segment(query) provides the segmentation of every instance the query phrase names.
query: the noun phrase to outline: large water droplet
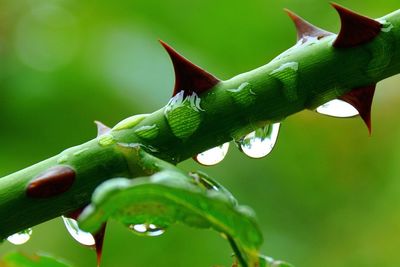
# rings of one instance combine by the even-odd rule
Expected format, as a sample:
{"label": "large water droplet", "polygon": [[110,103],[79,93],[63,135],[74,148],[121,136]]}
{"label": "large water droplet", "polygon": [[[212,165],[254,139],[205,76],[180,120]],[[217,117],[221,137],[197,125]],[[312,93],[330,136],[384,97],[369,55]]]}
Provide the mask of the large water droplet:
{"label": "large water droplet", "polygon": [[252,158],[261,158],[267,156],[271,152],[275,145],[278,137],[280,127],[280,123],[276,123],[271,125],[268,125],[253,132],[247,135],[242,139],[239,142],[241,150],[248,156]]}
{"label": "large water droplet", "polygon": [[96,242],[92,234],[84,231],[79,228],[78,223],[76,220],[62,216],[61,216],[66,227],[70,235],[78,242],[83,245],[88,246],[94,246]]}
{"label": "large water droplet", "polygon": [[165,231],[165,229],[154,224],[150,224],[144,223],[146,224],[133,224],[129,226],[129,230],[130,229],[137,234],[142,235],[154,237],[154,236],[158,236],[162,235]]}
{"label": "large water droplet", "polygon": [[325,115],[342,118],[353,117],[359,115],[359,112],[350,104],[344,101],[336,99],[328,102],[322,105],[316,109],[316,112]]}
{"label": "large water droplet", "polygon": [[164,114],[171,129],[174,135],[181,139],[186,139],[192,135],[196,131],[200,125],[202,118],[204,109],[202,109],[201,104],[201,99],[194,93],[190,94],[192,95],[185,96],[184,90],[172,97],[164,109]]}
{"label": "large water droplet", "polygon": [[7,238],[7,240],[11,243],[15,245],[21,245],[25,243],[29,240],[32,233],[32,229],[30,228],[27,229],[22,231],[18,233],[12,235]]}
{"label": "large water droplet", "polygon": [[229,142],[227,142],[222,145],[208,150],[197,155],[195,158],[196,161],[203,165],[209,166],[218,164],[220,162],[224,159],[228,151],[229,147]]}

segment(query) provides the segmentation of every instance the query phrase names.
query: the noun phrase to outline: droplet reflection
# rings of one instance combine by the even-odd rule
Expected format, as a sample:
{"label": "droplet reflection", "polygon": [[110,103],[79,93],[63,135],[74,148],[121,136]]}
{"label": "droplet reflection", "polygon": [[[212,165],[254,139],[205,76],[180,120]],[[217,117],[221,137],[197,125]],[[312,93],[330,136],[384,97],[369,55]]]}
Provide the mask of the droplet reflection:
{"label": "droplet reflection", "polygon": [[228,151],[229,147],[229,142],[227,142],[220,146],[211,149],[201,153],[196,156],[195,159],[198,162],[203,165],[210,166],[215,165],[222,161],[225,157]]}
{"label": "droplet reflection", "polygon": [[352,117],[359,115],[359,112],[350,104],[344,101],[336,99],[328,102],[322,105],[316,109],[316,113],[317,112],[321,114],[330,116],[335,117],[343,118]]}
{"label": "droplet reflection", "polygon": [[32,233],[32,229],[30,228],[27,229],[18,233],[12,235],[7,238],[7,240],[11,243],[15,245],[20,245],[25,244],[28,240],[29,242],[30,237]]}
{"label": "droplet reflection", "polygon": [[78,242],[83,245],[88,246],[94,246],[96,242],[92,234],[84,231],[79,228],[78,223],[76,220],[62,216],[63,221],[70,235]]}
{"label": "droplet reflection", "polygon": [[273,149],[276,143],[278,136],[280,127],[280,123],[276,123],[259,129],[247,135],[242,139],[239,142],[241,150],[248,156],[252,158],[261,158],[267,156]]}
{"label": "droplet reflection", "polygon": [[151,237],[158,236],[162,235],[165,231],[165,229],[160,227],[153,224],[149,224],[145,223],[147,224],[133,224],[129,226],[129,230],[130,229],[135,233],[140,235],[151,236]]}

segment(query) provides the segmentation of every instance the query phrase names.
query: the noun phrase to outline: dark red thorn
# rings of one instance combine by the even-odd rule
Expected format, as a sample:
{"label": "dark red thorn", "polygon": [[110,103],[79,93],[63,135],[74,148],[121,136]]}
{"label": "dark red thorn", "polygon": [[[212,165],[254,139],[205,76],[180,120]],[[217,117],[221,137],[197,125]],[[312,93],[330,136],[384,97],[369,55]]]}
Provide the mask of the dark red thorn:
{"label": "dark red thorn", "polygon": [[373,39],[381,32],[382,24],[375,20],[358,14],[335,3],[332,3],[332,6],[336,9],[339,14],[341,21],[341,29],[339,34],[333,44],[334,47],[341,48],[353,47],[367,42]]}
{"label": "dark red thorn", "polygon": [[29,183],[27,188],[26,193],[28,197],[37,198],[47,198],[59,195],[69,190],[75,180],[76,175],[74,170],[67,166],[55,166],[38,175]]}
{"label": "dark red thorn", "polygon": [[107,224],[105,222],[101,227],[99,231],[98,231],[94,234],[95,244],[94,249],[95,247],[97,258],[97,267],[100,267],[102,256],[102,254],[104,239],[106,227]]}
{"label": "dark red thorn", "polygon": [[315,26],[310,23],[304,19],[288,9],[284,9],[284,10],[289,16],[295,25],[295,26],[297,30],[297,40],[299,41],[307,37],[316,37],[317,39],[321,39],[324,37],[328,36],[333,35],[333,33],[326,31]]}
{"label": "dark red thorn", "polygon": [[340,97],[340,99],[352,105],[359,112],[360,116],[363,120],[368,128],[370,136],[372,132],[371,119],[371,109],[374,95],[376,86],[375,84],[373,85],[354,89],[346,94]]}
{"label": "dark red thorn", "polygon": [[174,96],[178,93],[183,90],[185,96],[189,95],[194,92],[197,94],[200,94],[210,89],[220,82],[220,80],[211,74],[207,72],[198,66],[194,64],[187,59],[181,55],[166,43],[160,40],[161,45],[165,48],[170,57],[174,67],[175,73],[175,85],[173,95]]}
{"label": "dark red thorn", "polygon": [[111,130],[112,129],[101,122],[96,120],[93,122],[96,124],[97,128],[97,136],[101,136],[101,135],[105,134]]}

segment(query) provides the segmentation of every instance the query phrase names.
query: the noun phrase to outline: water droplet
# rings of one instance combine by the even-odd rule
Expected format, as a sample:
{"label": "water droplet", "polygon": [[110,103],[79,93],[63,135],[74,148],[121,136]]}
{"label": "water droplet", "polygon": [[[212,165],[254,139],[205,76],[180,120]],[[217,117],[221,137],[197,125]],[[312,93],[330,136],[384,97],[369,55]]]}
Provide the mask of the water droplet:
{"label": "water droplet", "polygon": [[189,137],[197,130],[200,125],[202,116],[202,111],[204,111],[201,107],[201,99],[194,93],[191,95],[185,97],[183,90],[173,97],[169,101],[164,110],[164,114],[172,131],[174,135],[181,139],[185,139]]}
{"label": "water droplet", "polygon": [[231,89],[227,89],[227,90],[233,99],[235,103],[239,104],[241,106],[245,107],[253,105],[256,99],[256,94],[253,90],[253,86],[249,83],[248,82],[244,82],[237,88]]}
{"label": "water droplet", "polygon": [[382,25],[381,31],[387,33],[391,31],[394,27],[393,24],[385,20],[383,20],[381,21]]}
{"label": "water droplet", "polygon": [[280,81],[282,85],[282,90],[284,95],[288,101],[293,102],[297,101],[299,97],[298,88],[298,75],[299,63],[295,62],[288,62],[281,65],[276,69],[270,73],[272,77],[273,77]]}
{"label": "water droplet", "polygon": [[150,114],[140,114],[138,115],[132,116],[127,118],[123,120],[113,127],[113,130],[117,130],[115,131],[121,130],[128,129],[132,128],[138,124]]}
{"label": "water droplet", "polygon": [[102,146],[107,146],[113,144],[115,142],[114,137],[110,134],[105,134],[98,137],[98,143]]}
{"label": "water droplet", "polygon": [[79,228],[78,223],[76,220],[62,216],[61,216],[66,227],[70,235],[78,242],[83,245],[88,246],[94,246],[96,242],[92,234],[84,231]]}
{"label": "water droplet", "polygon": [[148,125],[142,126],[135,130],[135,134],[141,138],[146,139],[153,139],[157,137],[159,132],[159,129],[156,124],[152,124],[154,125]]}
{"label": "water droplet", "polygon": [[279,65],[281,66],[270,73],[273,74],[274,74],[285,71],[285,70],[290,69],[294,71],[298,71],[299,67],[299,64],[296,62],[289,62],[285,63],[281,65]]}
{"label": "water droplet", "polygon": [[252,158],[261,158],[267,156],[273,149],[276,143],[278,136],[280,127],[280,123],[276,123],[259,129],[247,135],[239,141],[240,147],[242,151],[248,156]]}
{"label": "water droplet", "polygon": [[203,165],[209,166],[218,164],[220,162],[224,159],[228,151],[229,147],[229,142],[227,142],[222,145],[208,150],[197,155],[195,158],[196,161]]}
{"label": "water droplet", "polygon": [[7,240],[11,243],[15,245],[21,245],[25,243],[29,240],[32,233],[32,229],[30,228],[27,229],[18,233],[12,235],[7,238]]}
{"label": "water droplet", "polygon": [[325,115],[342,118],[353,117],[359,115],[359,113],[353,106],[346,102],[341,100],[336,99],[328,102],[322,105],[316,109],[316,112]]}
{"label": "water droplet", "polygon": [[162,235],[165,231],[165,229],[154,224],[150,224],[144,223],[146,224],[133,224],[129,226],[129,230],[130,229],[137,234],[142,235],[154,237],[154,236],[158,236]]}

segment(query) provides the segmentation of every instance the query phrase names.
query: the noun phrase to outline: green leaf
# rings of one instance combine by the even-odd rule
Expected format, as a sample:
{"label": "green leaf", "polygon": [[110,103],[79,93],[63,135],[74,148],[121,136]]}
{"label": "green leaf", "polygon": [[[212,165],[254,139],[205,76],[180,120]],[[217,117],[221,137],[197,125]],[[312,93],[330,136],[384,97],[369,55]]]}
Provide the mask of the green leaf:
{"label": "green leaf", "polygon": [[65,263],[59,260],[47,255],[40,255],[36,254],[31,256],[20,252],[12,252],[5,255],[0,261],[0,266],[3,267],[71,267],[71,265]]}
{"label": "green leaf", "polygon": [[242,265],[254,266],[259,260],[259,249],[263,240],[261,232],[256,224],[253,211],[245,206],[239,206],[234,198],[226,189],[204,174],[200,173],[194,173],[186,175],[179,171],[165,170],[148,177],[136,178],[132,180],[123,178],[117,178],[107,181],[98,187],[92,197],[92,204],[85,209],[79,219],[80,227],[87,231],[94,232],[100,228],[101,224],[111,218],[115,219],[128,226],[147,224],[153,224],[158,228],[166,228],[173,224],[178,222],[199,228],[211,228],[219,232],[229,240],[236,253],[241,260]]}

